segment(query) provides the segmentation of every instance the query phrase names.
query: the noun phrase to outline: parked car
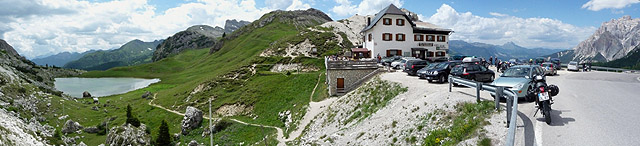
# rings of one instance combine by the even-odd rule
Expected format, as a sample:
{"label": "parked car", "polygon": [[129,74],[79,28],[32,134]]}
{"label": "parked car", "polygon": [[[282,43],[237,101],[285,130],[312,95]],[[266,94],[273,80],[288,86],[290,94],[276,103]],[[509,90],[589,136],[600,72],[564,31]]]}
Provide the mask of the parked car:
{"label": "parked car", "polygon": [[578,66],[578,62],[574,61],[571,61],[567,66],[567,70],[570,71],[577,71],[579,70]]}
{"label": "parked car", "polygon": [[544,62],[546,63],[542,63],[541,66],[544,70],[544,74],[547,75],[555,75],[557,74],[557,70],[555,68],[556,64],[555,66],[554,63],[548,62]]}
{"label": "parked car", "polygon": [[390,66],[391,63],[398,60],[402,59],[402,57],[400,56],[393,56],[391,57],[386,57],[381,59],[381,62],[383,65]]}
{"label": "parked car", "polygon": [[441,63],[432,63],[427,66],[417,71],[417,75],[420,79],[424,79],[426,77],[424,76],[427,72],[427,70],[433,69],[435,67],[439,64]]}
{"label": "parked car", "polygon": [[405,64],[407,60],[414,59],[416,58],[414,57],[403,57],[402,59],[395,61],[391,63],[391,67],[393,67],[395,69],[403,69],[400,67],[404,67],[404,63]]}
{"label": "parked car", "polygon": [[447,79],[450,73],[452,68],[458,65],[462,64],[462,62],[460,61],[450,61],[448,62],[444,62],[440,63],[436,66],[433,68],[426,71],[423,78],[427,79],[429,83],[430,82],[436,80],[441,83],[447,82],[449,80]]}
{"label": "parked car", "polygon": [[561,60],[557,58],[551,58],[549,62],[553,63],[554,67],[556,70],[560,70],[562,69],[561,64]]}
{"label": "parked car", "polygon": [[474,63],[478,64],[482,61],[478,58],[472,57],[467,57],[463,59],[462,58],[462,62],[467,63]]}
{"label": "parked car", "polygon": [[544,71],[541,66],[535,65],[517,65],[505,70],[503,74],[497,79],[490,84],[498,86],[510,87],[513,92],[514,90],[519,98],[524,98],[529,101],[535,97],[534,89],[533,80],[536,75],[542,75],[544,78]]}
{"label": "parked car", "polygon": [[547,61],[546,60],[546,59],[542,57],[538,57],[534,60],[534,64],[539,65]]}
{"label": "parked car", "polygon": [[418,70],[423,68],[430,64],[426,60],[414,59],[410,59],[412,60],[407,60],[405,64],[404,69],[403,71],[407,73],[407,74],[411,76],[415,76],[416,75]]}
{"label": "parked car", "polygon": [[453,76],[461,77],[462,78],[476,81],[481,82],[491,82],[493,81],[495,77],[495,73],[487,68],[479,64],[466,63],[455,66],[456,67],[452,68],[450,74]]}
{"label": "parked car", "polygon": [[468,57],[470,56],[458,55],[454,55],[456,56],[451,56],[450,59],[451,61],[458,60],[462,60],[467,57]]}

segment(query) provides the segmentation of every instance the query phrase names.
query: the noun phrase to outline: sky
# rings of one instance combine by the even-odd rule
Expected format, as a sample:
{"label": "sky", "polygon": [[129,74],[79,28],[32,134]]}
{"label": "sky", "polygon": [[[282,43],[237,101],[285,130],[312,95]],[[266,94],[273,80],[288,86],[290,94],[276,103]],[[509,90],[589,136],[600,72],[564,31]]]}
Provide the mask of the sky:
{"label": "sky", "polygon": [[254,21],[264,14],[274,10],[296,10],[312,8],[318,9],[326,13],[335,21],[355,15],[373,15],[390,4],[418,13],[420,20],[432,23],[444,28],[449,28],[455,31],[449,38],[471,42],[479,42],[499,45],[510,42],[529,48],[541,47],[545,48],[570,49],[593,34],[602,23],[628,15],[635,19],[640,17],[640,0],[537,0],[533,1],[475,0],[1,0],[0,5],[9,6],[0,10],[0,39],[4,39],[22,55],[30,59],[65,52],[82,52],[90,50],[103,50],[117,48],[127,42],[136,39],[144,41],[152,41],[166,38],[193,25],[223,26],[226,19]]}

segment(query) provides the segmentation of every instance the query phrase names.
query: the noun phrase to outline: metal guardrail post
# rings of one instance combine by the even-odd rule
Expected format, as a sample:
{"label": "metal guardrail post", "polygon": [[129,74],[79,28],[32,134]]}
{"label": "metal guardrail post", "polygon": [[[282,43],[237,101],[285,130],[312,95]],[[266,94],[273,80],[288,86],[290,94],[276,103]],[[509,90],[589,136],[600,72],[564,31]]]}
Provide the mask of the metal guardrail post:
{"label": "metal guardrail post", "polygon": [[478,82],[476,82],[476,96],[477,100],[476,100],[478,104],[480,101],[480,92],[482,89],[482,83]]}
{"label": "metal guardrail post", "polygon": [[513,111],[511,111],[512,115],[514,112],[515,114],[510,117],[510,121],[514,121],[511,123],[509,123],[509,128],[507,136],[507,141],[506,145],[509,146],[513,146],[514,144],[515,139],[515,135],[517,119],[517,112],[518,104],[517,106],[518,98],[514,91],[513,94],[513,99],[512,103],[513,107]]}
{"label": "metal guardrail post", "polygon": [[450,75],[448,79],[449,81],[449,92],[452,92],[452,85],[453,79]]}
{"label": "metal guardrail post", "polygon": [[503,96],[503,93],[504,87],[498,86],[496,90],[496,94],[494,99],[495,103],[495,109],[498,110],[499,110],[499,102]]}
{"label": "metal guardrail post", "polygon": [[511,115],[513,114],[512,111],[513,104],[512,100],[513,102],[513,97],[509,96],[507,96],[507,102],[506,100],[507,108],[507,125],[508,129],[511,121]]}

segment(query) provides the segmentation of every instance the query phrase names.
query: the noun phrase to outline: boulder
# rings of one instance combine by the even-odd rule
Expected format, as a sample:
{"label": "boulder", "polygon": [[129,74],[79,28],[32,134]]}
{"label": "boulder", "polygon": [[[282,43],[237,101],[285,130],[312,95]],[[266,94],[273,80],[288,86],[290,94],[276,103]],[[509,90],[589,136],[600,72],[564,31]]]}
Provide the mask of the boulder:
{"label": "boulder", "polygon": [[66,134],[73,133],[79,130],[83,129],[83,127],[77,122],[72,121],[74,120],[67,120],[64,125],[61,131],[62,133]]}
{"label": "boulder", "polygon": [[99,131],[100,130],[96,127],[88,127],[83,130],[83,131],[87,133],[98,133]]}
{"label": "boulder", "polygon": [[82,93],[83,97],[83,98],[92,97],[92,95],[87,91],[85,91]]}
{"label": "boulder", "polygon": [[182,121],[182,134],[186,135],[187,134],[188,134],[190,130],[197,128],[201,123],[203,119],[203,112],[200,110],[194,107],[188,106],[186,110],[185,115]]}
{"label": "boulder", "polygon": [[83,142],[79,142],[81,143],[75,146],[88,146]]}
{"label": "boulder", "polygon": [[138,146],[143,145],[151,145],[151,138],[148,133],[144,132],[146,131],[146,125],[142,124],[138,127],[136,127],[130,124],[125,123],[124,125],[114,127],[110,129],[106,139],[106,145],[112,146],[113,145],[119,146],[132,145]]}
{"label": "boulder", "polygon": [[146,93],[144,93],[141,97],[145,99],[150,98],[152,96],[151,93],[152,92],[146,91]]}
{"label": "boulder", "polygon": [[[96,96],[95,98],[94,96],[93,101],[94,104],[99,103],[99,100]],[[89,93],[89,95],[90,95],[90,94]]]}

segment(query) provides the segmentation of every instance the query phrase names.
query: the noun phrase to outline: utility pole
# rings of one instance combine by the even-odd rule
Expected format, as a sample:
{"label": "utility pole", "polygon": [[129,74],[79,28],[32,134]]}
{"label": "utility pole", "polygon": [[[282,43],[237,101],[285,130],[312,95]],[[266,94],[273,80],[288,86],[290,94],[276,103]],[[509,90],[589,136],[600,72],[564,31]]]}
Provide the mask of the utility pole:
{"label": "utility pole", "polygon": [[210,146],[213,146],[213,139],[212,134],[213,136],[212,120],[211,104],[211,96],[209,99],[209,118],[210,122],[209,122],[210,138]]}

